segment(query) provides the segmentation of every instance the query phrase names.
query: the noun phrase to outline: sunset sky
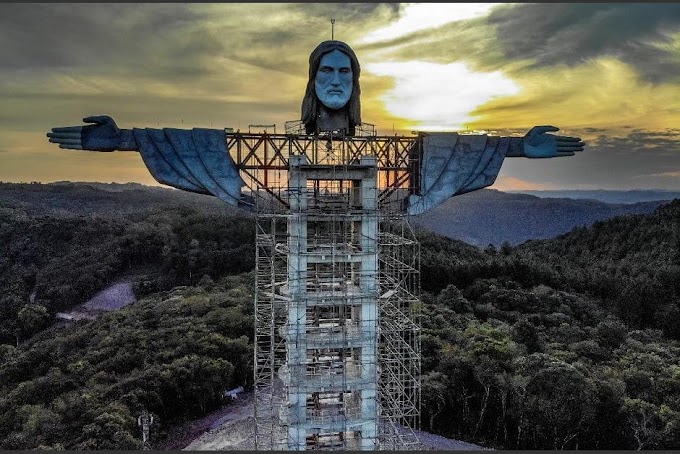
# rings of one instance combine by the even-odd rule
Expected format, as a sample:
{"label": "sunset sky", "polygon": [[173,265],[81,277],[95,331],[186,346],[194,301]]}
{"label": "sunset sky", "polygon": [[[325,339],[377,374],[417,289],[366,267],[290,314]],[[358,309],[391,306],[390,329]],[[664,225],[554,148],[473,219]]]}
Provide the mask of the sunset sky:
{"label": "sunset sky", "polygon": [[121,127],[230,127],[247,130],[249,124],[276,123],[278,132],[284,130],[284,121],[300,119],[300,105],[307,80],[309,52],[320,42],[331,38],[330,18],[335,18],[335,38],[352,45],[361,63],[362,120],[376,125],[379,134],[410,134],[412,130],[483,131],[496,135],[522,134],[535,125],[550,124],[561,128],[561,134],[582,136],[588,144],[585,151],[573,157],[542,160],[507,159],[493,188],[504,190],[535,189],[680,189],[680,4],[608,3],[474,4],[343,4],[339,3],[217,4],[7,4],[0,6],[0,182],[96,181],[156,184],[136,152],[101,153],[61,150],[44,136],[52,126],[80,125],[85,115],[110,114]]}

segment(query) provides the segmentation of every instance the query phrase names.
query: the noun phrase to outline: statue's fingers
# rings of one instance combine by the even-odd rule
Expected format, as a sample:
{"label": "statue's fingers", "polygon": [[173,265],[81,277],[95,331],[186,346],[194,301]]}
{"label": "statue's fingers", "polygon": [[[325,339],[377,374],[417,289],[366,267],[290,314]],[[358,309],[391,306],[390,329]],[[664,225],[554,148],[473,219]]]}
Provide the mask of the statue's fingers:
{"label": "statue's fingers", "polygon": [[57,138],[70,139],[81,139],[81,133],[79,132],[63,132],[59,133],[47,133],[47,137]]}
{"label": "statue's fingers", "polygon": [[52,132],[56,132],[58,133],[62,132],[66,133],[71,132],[79,132],[79,134],[82,130],[83,126],[70,126],[68,127],[58,127],[52,128]]}
{"label": "statue's fingers", "polygon": [[581,147],[558,147],[556,151],[559,152],[578,152],[583,151],[583,148]]}
{"label": "statue's fingers", "polygon": [[576,154],[573,151],[571,152],[558,151],[556,155],[556,157],[573,156]]}
{"label": "statue's fingers", "polygon": [[559,128],[549,125],[543,125],[539,126],[536,126],[532,128],[530,132],[531,132],[535,134],[541,134],[547,132],[554,132],[559,131]]}
{"label": "statue's fingers", "polygon": [[563,136],[556,136],[558,142],[562,141],[567,142],[577,142],[581,141],[581,138],[577,137]]}
{"label": "statue's fingers", "polygon": [[62,145],[59,145],[59,148],[66,149],[72,149],[79,150],[83,150],[83,147],[80,145],[60,144]]}
{"label": "statue's fingers", "polygon": [[55,138],[51,138],[50,137],[49,142],[61,144],[79,145],[83,145],[80,139],[73,139]]}
{"label": "statue's fingers", "polygon": [[568,143],[562,142],[557,142],[557,148],[582,148],[586,146],[587,145],[583,142],[566,142]]}
{"label": "statue's fingers", "polygon": [[556,141],[557,145],[566,145],[581,144],[580,146],[584,145],[586,143],[581,140],[560,140],[559,137]]}
{"label": "statue's fingers", "polygon": [[94,116],[90,116],[83,118],[83,121],[87,123],[104,124],[111,120],[112,120],[110,116],[104,115],[98,115]]}

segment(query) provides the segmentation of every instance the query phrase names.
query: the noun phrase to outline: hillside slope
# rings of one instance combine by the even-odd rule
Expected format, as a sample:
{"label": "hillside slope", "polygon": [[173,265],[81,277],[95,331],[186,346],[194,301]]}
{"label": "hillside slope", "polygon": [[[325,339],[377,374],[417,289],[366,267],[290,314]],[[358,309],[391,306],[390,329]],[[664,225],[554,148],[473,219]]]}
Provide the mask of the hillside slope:
{"label": "hillside slope", "polygon": [[[162,442],[174,426],[203,417],[222,405],[221,391],[229,387],[252,384],[252,273],[229,276],[253,269],[253,219],[203,212],[200,206],[167,205],[125,213],[105,212],[74,214],[66,200],[66,213],[34,212],[31,207],[0,207],[0,325],[4,337],[0,341],[0,449],[140,449],[136,418],[144,408],[157,416],[151,439]],[[554,239],[530,241],[518,247],[480,248],[421,230],[422,343],[422,429],[445,437],[503,449],[680,449],[680,332],[680,200],[660,206],[653,213],[620,217],[578,229]],[[59,305],[80,304],[137,267],[145,267],[143,276],[134,287],[138,301],[118,311],[65,326],[50,325],[50,316]]]}
{"label": "hillside slope", "polygon": [[567,232],[576,227],[589,225],[597,221],[628,214],[641,214],[651,212],[665,201],[653,201],[628,204],[613,204],[590,200],[581,200],[561,198],[544,198],[523,194],[512,194],[490,189],[486,189],[454,197],[429,212],[413,217],[414,224],[449,238],[458,239],[480,247],[486,247],[489,243],[499,247],[505,242],[511,245],[519,244],[531,239],[548,239]]}
{"label": "hillside slope", "polygon": [[602,299],[604,305],[611,308],[629,325],[642,328],[656,326],[673,338],[680,339],[680,198],[659,207],[651,214],[624,216],[598,222],[588,228],[579,228],[553,239],[529,241],[515,249],[512,256],[517,258],[522,257],[535,263],[540,263],[546,277],[550,276],[573,289],[594,295]]}

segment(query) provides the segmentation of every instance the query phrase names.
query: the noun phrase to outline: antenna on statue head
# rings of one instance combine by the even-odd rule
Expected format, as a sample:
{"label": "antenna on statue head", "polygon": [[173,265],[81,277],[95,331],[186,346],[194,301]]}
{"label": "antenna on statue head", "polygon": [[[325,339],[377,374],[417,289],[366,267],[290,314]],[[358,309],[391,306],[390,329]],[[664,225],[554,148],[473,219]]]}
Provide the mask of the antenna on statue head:
{"label": "antenna on statue head", "polygon": [[333,18],[331,18],[331,30],[332,34],[331,39],[334,40],[334,27],[335,19]]}

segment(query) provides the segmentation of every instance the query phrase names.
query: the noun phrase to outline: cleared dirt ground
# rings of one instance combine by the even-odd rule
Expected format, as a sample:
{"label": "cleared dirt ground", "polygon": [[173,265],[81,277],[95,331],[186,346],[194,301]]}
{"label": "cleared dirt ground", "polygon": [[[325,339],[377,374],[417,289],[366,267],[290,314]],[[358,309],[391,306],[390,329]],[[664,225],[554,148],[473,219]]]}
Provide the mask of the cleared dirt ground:
{"label": "cleared dirt ground", "polygon": [[[239,398],[224,407],[201,419],[173,430],[175,436],[159,449],[203,451],[255,450],[254,438],[253,393],[240,393]],[[417,434],[423,446],[422,450],[489,450],[487,448],[431,434],[426,432],[418,431]]]}
{"label": "cleared dirt ground", "polygon": [[98,315],[104,312],[117,310],[127,305],[135,302],[136,298],[132,289],[132,282],[126,281],[114,284],[98,293],[86,303],[67,312],[61,312],[56,314],[57,318],[64,320],[74,320],[87,319],[92,320],[96,319]]}

